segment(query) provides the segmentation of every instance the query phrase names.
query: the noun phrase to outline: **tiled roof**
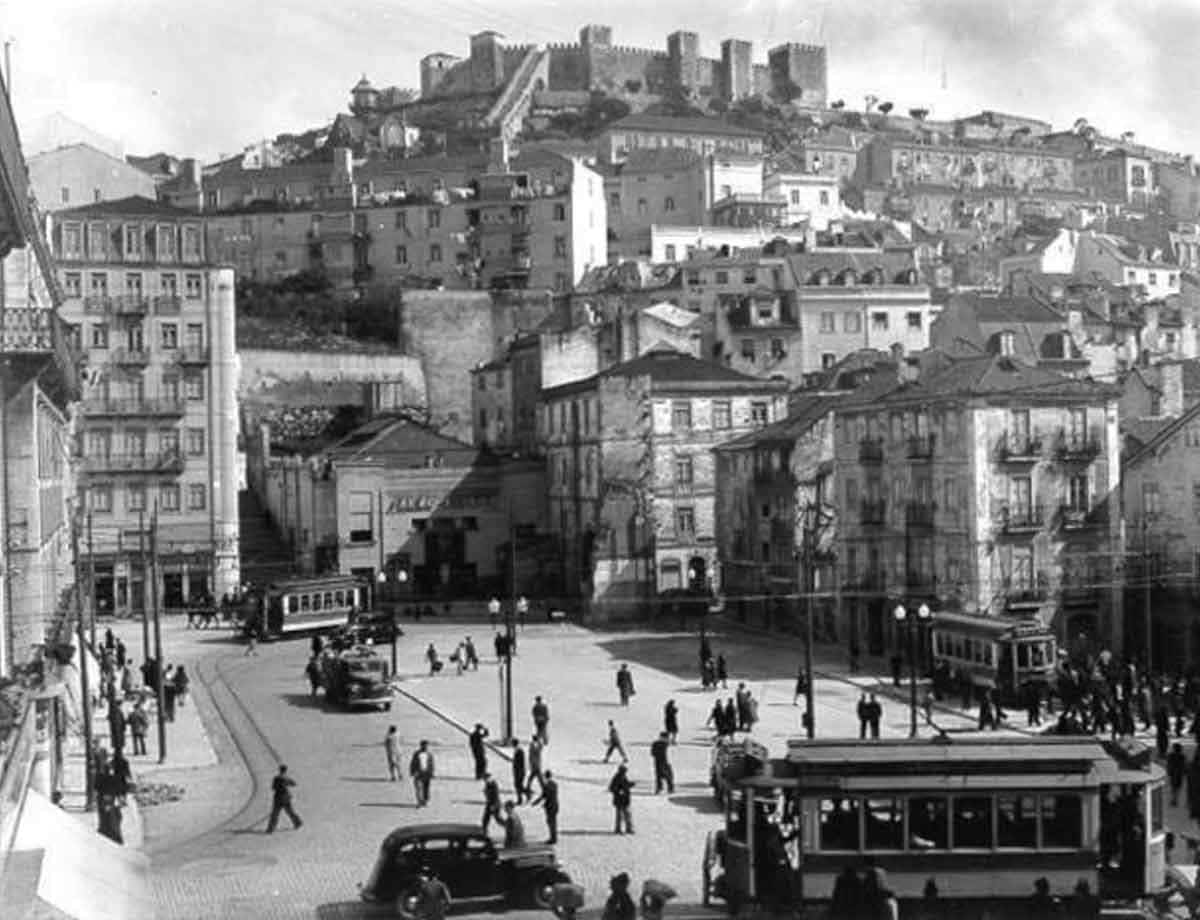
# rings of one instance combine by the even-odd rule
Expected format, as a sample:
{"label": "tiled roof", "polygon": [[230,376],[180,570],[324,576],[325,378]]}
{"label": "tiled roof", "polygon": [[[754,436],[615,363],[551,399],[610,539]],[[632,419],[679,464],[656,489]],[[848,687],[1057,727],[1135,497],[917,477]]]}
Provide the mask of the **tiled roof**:
{"label": "tiled roof", "polygon": [[1129,419],[1121,423],[1121,430],[1128,440],[1133,442],[1130,446],[1135,450],[1139,450],[1149,443],[1168,426],[1172,423],[1173,418],[1146,418],[1144,419]]}
{"label": "tiled roof", "polygon": [[473,446],[441,434],[430,428],[405,419],[392,416],[383,416],[372,420],[359,427],[324,452],[324,456],[334,460],[361,460],[410,455],[423,458],[427,455],[443,452],[476,451]]}
{"label": "tiled roof", "polygon": [[787,260],[798,284],[807,285],[812,277],[821,270],[827,270],[835,275],[846,269],[852,269],[861,277],[875,268],[882,268],[887,284],[905,283],[903,276],[911,269],[916,267],[911,250],[887,250],[881,249],[869,251],[849,249],[841,250],[832,248],[824,251],[811,251],[789,254]]}
{"label": "tiled roof", "polygon": [[1153,457],[1157,448],[1186,427],[1200,415],[1200,401],[1186,410],[1179,416],[1171,420],[1138,448],[1127,458],[1122,461],[1126,470],[1146,458]]}
{"label": "tiled roof", "polygon": [[60,216],[85,218],[100,217],[142,217],[197,218],[196,213],[167,204],[139,196],[132,196],[126,198],[109,201],[104,201],[69,209],[59,212]]}
{"label": "tiled roof", "polygon": [[731,124],[722,120],[699,117],[676,117],[641,114],[633,114],[612,123],[607,130],[611,132],[638,130],[694,134],[731,136],[753,138],[762,138],[761,132]]}
{"label": "tiled roof", "polygon": [[745,434],[716,446],[715,451],[736,451],[760,445],[784,442],[793,442],[802,436],[839,404],[844,398],[840,395],[812,395],[793,402],[788,417],[757,430]]}
{"label": "tiled roof", "polygon": [[762,390],[785,389],[787,385],[784,380],[765,380],[742,373],[724,365],[698,359],[690,355],[667,348],[656,348],[636,358],[616,365],[586,379],[565,384],[542,391],[544,397],[551,398],[592,388],[599,379],[648,377],[655,384],[669,386],[680,384],[701,387],[710,386],[714,388],[731,387]]}
{"label": "tiled roof", "polygon": [[1031,297],[1013,296],[1006,295],[994,296],[972,291],[952,296],[948,306],[973,310],[976,320],[981,324],[1040,323],[1062,326],[1064,321],[1063,316],[1050,307]]}
{"label": "tiled roof", "polygon": [[700,155],[693,151],[684,148],[672,147],[668,148],[636,149],[630,150],[624,162],[616,167],[616,171],[621,173],[654,172],[666,169],[686,169],[700,160]]}
{"label": "tiled roof", "polygon": [[657,264],[641,261],[630,260],[613,265],[601,265],[588,270],[575,288],[576,293],[593,293],[665,289],[679,286],[680,267],[672,263]]}

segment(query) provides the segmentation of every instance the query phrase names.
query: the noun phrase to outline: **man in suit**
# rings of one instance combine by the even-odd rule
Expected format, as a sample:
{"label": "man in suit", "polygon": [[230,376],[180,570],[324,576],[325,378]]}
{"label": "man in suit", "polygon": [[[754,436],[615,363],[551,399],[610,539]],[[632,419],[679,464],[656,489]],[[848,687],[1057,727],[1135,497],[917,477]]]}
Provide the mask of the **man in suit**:
{"label": "man in suit", "polygon": [[295,786],[295,781],[288,776],[286,765],[280,765],[278,773],[272,780],[272,792],[273,802],[266,833],[271,834],[275,831],[280,813],[286,813],[292,822],[294,828],[299,829],[303,823],[292,807],[292,799],[291,788]]}
{"label": "man in suit", "polygon": [[518,805],[524,803],[529,796],[526,786],[527,769],[526,764],[526,754],[519,740],[515,740],[511,763],[513,780],[513,786]]}
{"label": "man in suit", "polygon": [[422,740],[417,751],[413,755],[410,761],[409,769],[410,775],[413,779],[417,806],[422,807],[428,804],[429,798],[431,781],[434,775],[434,759],[432,754],[428,749],[428,741]]}
{"label": "man in suit", "polygon": [[493,820],[502,827],[505,823],[504,816],[501,810],[501,796],[498,782],[493,778],[491,774],[484,774],[484,810],[482,818],[482,830],[486,834]]}
{"label": "man in suit", "polygon": [[544,810],[548,833],[547,844],[555,844],[557,840],[557,824],[559,808],[559,798],[557,782],[553,777],[551,771],[547,770],[543,775],[541,793],[538,798],[530,804],[535,805],[541,804]]}

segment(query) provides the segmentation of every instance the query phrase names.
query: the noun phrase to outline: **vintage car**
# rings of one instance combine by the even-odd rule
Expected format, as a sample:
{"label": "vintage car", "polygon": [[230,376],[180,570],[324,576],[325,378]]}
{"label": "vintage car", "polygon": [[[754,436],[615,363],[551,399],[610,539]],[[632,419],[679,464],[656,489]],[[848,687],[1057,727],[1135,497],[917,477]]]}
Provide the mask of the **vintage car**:
{"label": "vintage car", "polygon": [[398,915],[408,920],[416,920],[420,895],[420,871],[425,866],[447,886],[453,905],[471,909],[486,902],[511,907],[552,908],[555,885],[571,882],[569,876],[561,869],[551,845],[535,845],[509,850],[500,848],[475,824],[440,823],[399,827],[386,837],[367,882],[361,888],[361,897],[367,902],[395,904]]}
{"label": "vintage car", "polygon": [[393,692],[389,679],[388,663],[369,646],[357,645],[331,655],[325,655],[321,660],[321,683],[324,689],[326,703],[354,708],[381,708],[386,711],[391,709]]}

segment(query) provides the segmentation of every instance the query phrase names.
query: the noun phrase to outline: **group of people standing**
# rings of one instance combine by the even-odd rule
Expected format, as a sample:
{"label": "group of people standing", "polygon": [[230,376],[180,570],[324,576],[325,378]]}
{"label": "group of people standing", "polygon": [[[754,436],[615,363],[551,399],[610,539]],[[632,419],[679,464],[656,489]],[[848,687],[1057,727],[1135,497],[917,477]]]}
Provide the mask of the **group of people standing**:
{"label": "group of people standing", "polygon": [[705,725],[713,728],[718,738],[732,737],[735,732],[751,732],[755,724],[759,721],[758,702],[744,682],[738,684],[734,697],[726,699],[723,704],[719,699],[715,702]]}

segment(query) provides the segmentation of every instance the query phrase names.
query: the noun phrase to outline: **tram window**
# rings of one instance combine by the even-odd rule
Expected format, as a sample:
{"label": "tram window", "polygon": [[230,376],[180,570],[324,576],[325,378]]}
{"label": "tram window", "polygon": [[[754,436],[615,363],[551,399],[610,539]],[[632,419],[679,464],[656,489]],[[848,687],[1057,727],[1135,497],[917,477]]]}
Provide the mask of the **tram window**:
{"label": "tram window", "polygon": [[949,845],[947,801],[945,797],[913,797],[908,800],[908,820],[910,848],[922,850],[935,849],[947,849]]}
{"label": "tram window", "polygon": [[322,608],[322,595],[318,592],[312,595],[312,607],[313,611],[320,611]]}
{"label": "tram window", "polygon": [[1018,644],[1017,649],[1017,664],[1020,669],[1027,669],[1030,665],[1030,653],[1031,647],[1026,644]]}
{"label": "tram window", "polygon": [[293,595],[289,595],[287,598],[287,609],[289,613],[294,614],[298,612],[299,608],[299,601],[297,596]]}
{"label": "tram window", "polygon": [[1037,848],[1037,824],[1036,797],[1006,794],[997,796],[997,845],[1003,848]]}
{"label": "tram window", "polygon": [[336,606],[341,607],[346,606],[345,601],[345,592],[339,589],[335,592],[335,596]]}
{"label": "tram window", "polygon": [[310,603],[311,599],[309,595],[305,594],[300,596],[300,612],[308,612],[310,609]]}
{"label": "tram window", "polygon": [[323,601],[325,609],[332,609],[334,605],[333,602],[333,592],[329,591],[325,591]]}
{"label": "tram window", "polygon": [[1151,832],[1162,831],[1164,824],[1164,807],[1163,798],[1164,790],[1162,786],[1158,786],[1151,789]]}
{"label": "tram window", "polygon": [[992,849],[992,828],[991,797],[973,796],[955,796],[953,803],[954,837],[954,848]]}
{"label": "tram window", "polygon": [[900,800],[888,799],[865,799],[864,804],[865,850],[896,850],[903,849],[903,815]]}
{"label": "tram window", "polygon": [[1061,849],[1078,849],[1082,844],[1082,809],[1080,796],[1071,794],[1043,794],[1041,798],[1041,844],[1042,848]]}
{"label": "tram window", "polygon": [[995,645],[989,642],[987,643],[983,643],[985,664],[989,667],[995,667]]}
{"label": "tram window", "polygon": [[859,803],[854,799],[825,799],[820,802],[819,816],[819,848],[823,851],[858,851],[860,846]]}
{"label": "tram window", "polygon": [[1049,643],[1037,643],[1031,647],[1032,663],[1032,667],[1045,667],[1050,659],[1049,652]]}
{"label": "tram window", "polygon": [[953,653],[954,657],[961,660],[965,658],[965,644],[963,638],[957,636],[953,638]]}

